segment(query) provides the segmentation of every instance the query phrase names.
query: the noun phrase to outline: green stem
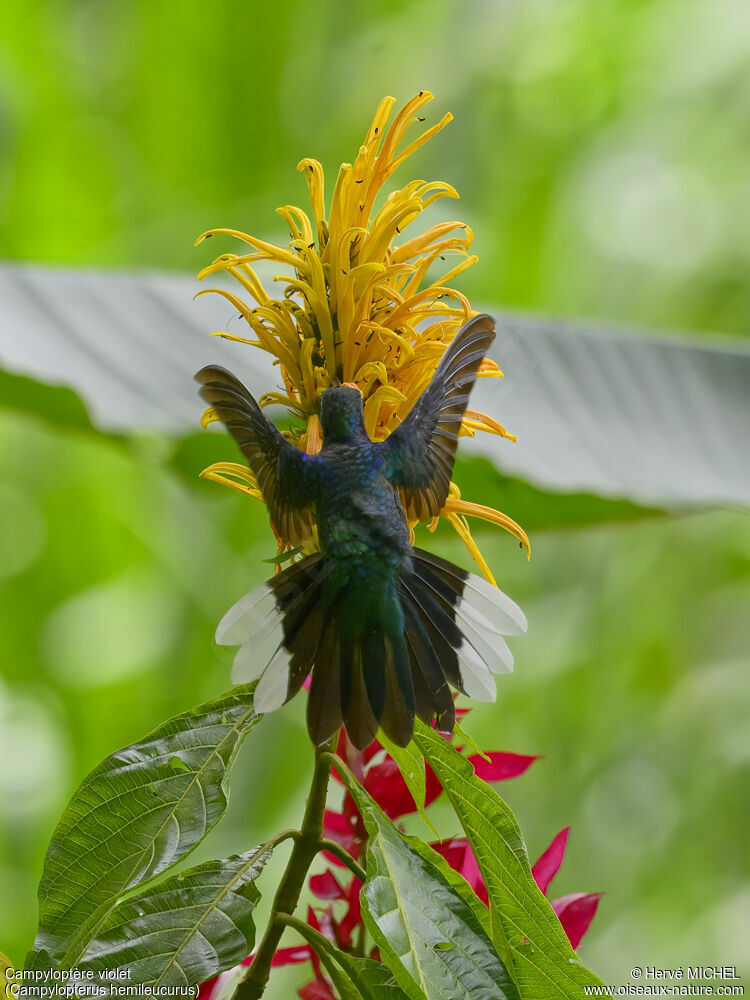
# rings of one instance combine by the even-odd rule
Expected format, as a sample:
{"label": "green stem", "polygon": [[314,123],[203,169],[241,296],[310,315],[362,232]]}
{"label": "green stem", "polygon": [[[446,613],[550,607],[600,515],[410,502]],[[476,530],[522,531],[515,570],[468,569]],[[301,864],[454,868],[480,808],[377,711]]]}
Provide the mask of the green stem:
{"label": "green stem", "polygon": [[357,928],[356,933],[356,938],[354,941],[354,954],[360,957],[365,957],[366,930],[364,924],[365,923],[360,923]]}
{"label": "green stem", "polygon": [[280,914],[279,920],[286,926],[297,931],[315,951],[331,977],[336,978],[336,963],[332,960],[330,952],[333,947],[329,941],[318,931],[296,918]]}
{"label": "green stem", "polygon": [[316,749],[315,766],[303,821],[275,897],[268,926],[245,979],[237,988],[233,1000],[258,1000],[262,997],[269,979],[272,960],[284,930],[286,918],[290,917],[296,907],[309,869],[320,848],[330,768],[331,750],[336,746],[336,736],[330,742]]}
{"label": "green stem", "polygon": [[[361,957],[365,957],[366,937],[366,929],[363,921],[361,922],[357,930],[357,936],[354,945],[354,950],[355,954]],[[367,855],[369,844],[369,836],[365,836],[360,842],[359,855],[364,859]],[[363,885],[366,878],[366,871],[365,873],[365,879],[362,879]]]}
{"label": "green stem", "polygon": [[365,870],[340,844],[326,838],[321,838],[318,843],[318,849],[321,851],[326,851],[337,857],[363,884],[367,878]]}
{"label": "green stem", "polygon": [[322,936],[306,923],[292,916],[286,915],[279,915],[279,921],[285,926],[297,930],[305,939],[309,941]]}

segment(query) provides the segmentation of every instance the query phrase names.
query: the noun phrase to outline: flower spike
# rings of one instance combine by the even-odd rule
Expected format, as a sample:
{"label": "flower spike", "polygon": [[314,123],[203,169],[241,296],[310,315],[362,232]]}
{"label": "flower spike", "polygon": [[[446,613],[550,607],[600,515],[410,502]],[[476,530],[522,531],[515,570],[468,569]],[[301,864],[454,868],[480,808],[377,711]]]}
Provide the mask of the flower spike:
{"label": "flower spike", "polygon": [[[287,438],[310,455],[320,450],[319,411],[321,393],[335,384],[352,383],[363,393],[366,430],[373,440],[382,441],[399,427],[430,380],[446,348],[464,323],[475,314],[469,302],[451,283],[479,259],[470,250],[474,232],[458,220],[438,223],[419,235],[406,237],[404,232],[435,200],[459,197],[455,189],[446,182],[415,180],[391,191],[379,202],[384,185],[409,156],[452,121],[450,113],[406,143],[407,132],[424,119],[417,114],[434,98],[430,91],[420,91],[390,120],[396,101],[390,96],[381,101],[353,163],[341,164],[327,212],[324,171],[317,159],[305,158],[297,164],[308,185],[310,212],[291,204],[276,209],[289,228],[290,242],[283,247],[227,226],[209,230],[196,239],[197,246],[210,236],[227,235],[246,245],[243,253],[223,253],[199,272],[199,280],[224,271],[241,285],[241,295],[219,288],[206,288],[197,294],[217,293],[229,301],[251,330],[248,337],[218,331],[213,335],[261,348],[278,364],[285,392],[265,394],[260,404],[282,403],[305,424],[302,431],[287,432]],[[494,579],[471,534],[466,515],[478,517],[512,532],[529,552],[529,538],[513,520],[491,508],[462,500],[454,486],[441,514],[451,523],[490,582]],[[202,475],[262,501],[262,490],[247,469],[231,463],[215,463]],[[460,434],[493,433],[515,442],[515,437],[491,416],[466,410]],[[252,265],[267,260],[287,270],[273,279],[284,286],[278,299],[265,289]],[[318,546],[310,520],[300,524],[295,542],[312,554]],[[485,358],[478,373],[480,377],[503,377],[495,362]],[[203,416],[204,425],[217,418],[210,406]],[[411,527],[418,522],[411,512]]]}

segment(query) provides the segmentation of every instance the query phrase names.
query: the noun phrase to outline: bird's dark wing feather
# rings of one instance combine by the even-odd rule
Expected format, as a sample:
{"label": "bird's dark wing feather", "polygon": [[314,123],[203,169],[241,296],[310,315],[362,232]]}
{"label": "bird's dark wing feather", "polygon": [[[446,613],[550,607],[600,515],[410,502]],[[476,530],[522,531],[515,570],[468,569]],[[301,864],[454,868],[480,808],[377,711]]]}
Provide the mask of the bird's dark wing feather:
{"label": "bird's dark wing feather", "polygon": [[287,440],[263,413],[258,404],[242,383],[225,368],[211,365],[198,372],[195,377],[201,386],[200,395],[213,409],[237,442],[257,480],[276,532],[285,541],[294,544],[311,533],[305,521],[309,516],[306,510],[313,502],[313,477],[305,462],[306,455]]}
{"label": "bird's dark wing feather", "polygon": [[437,515],[444,505],[448,494],[460,426],[479,367],[494,337],[494,320],[483,313],[465,324],[448,347],[432,379],[403,422],[380,446],[385,462],[385,473],[393,484],[402,488],[408,517],[427,521]]}

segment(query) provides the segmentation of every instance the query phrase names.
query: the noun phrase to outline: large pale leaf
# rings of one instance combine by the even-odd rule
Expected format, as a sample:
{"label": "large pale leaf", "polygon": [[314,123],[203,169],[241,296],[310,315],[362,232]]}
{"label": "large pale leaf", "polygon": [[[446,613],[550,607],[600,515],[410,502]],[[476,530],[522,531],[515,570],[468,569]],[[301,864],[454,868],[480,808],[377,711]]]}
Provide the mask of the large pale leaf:
{"label": "large pale leaf", "polygon": [[471,407],[495,414],[520,438],[513,446],[498,438],[477,437],[476,447],[505,472],[551,490],[582,492],[612,498],[625,498],[644,506],[677,508],[720,503],[750,504],[750,465],[743,460],[744,444],[750,434],[750,351],[743,342],[708,343],[671,336],[653,337],[642,331],[617,330],[500,313],[494,355],[505,372],[504,380],[479,380]]}
{"label": "large pale leaf", "polygon": [[476,776],[470,763],[432,729],[419,722],[415,732],[415,740],[439,778],[468,837],[488,889],[492,936],[501,952],[509,951],[509,958],[522,998],[530,1000],[577,1000],[588,995],[585,988],[602,985],[578,960],[551,906],[534,881],[523,839],[513,814],[491,786]]}
{"label": "large pale leaf", "polygon": [[94,973],[96,981],[106,984],[108,979],[98,974],[112,970],[128,969],[128,984],[142,984],[155,987],[194,986],[240,963],[252,950],[255,938],[253,912],[260,896],[254,883],[271,853],[255,847],[252,851],[225,860],[211,861],[172,877],[118,904],[108,916],[77,967]]}
{"label": "large pale leaf", "polygon": [[73,796],[54,833],[48,850],[39,889],[39,928],[34,946],[37,952],[65,965],[74,965],[120,895],[132,887],[164,871],[190,852],[223,815],[227,803],[226,776],[243,739],[260,717],[253,710],[252,685],[246,685],[192,711],[173,718],[140,741],[110,755],[86,777]]}
{"label": "large pale leaf", "polygon": [[368,832],[367,878],[361,895],[363,918],[380,951],[382,961],[390,968],[398,984],[411,1000],[518,1000],[518,993],[511,977],[491,941],[487,911],[465,881],[450,869],[443,859],[419,839],[401,833],[347,770],[342,775],[359,809]]}
{"label": "large pale leaf", "polygon": [[[498,336],[492,351],[505,372],[505,380],[480,379],[471,406],[492,413],[519,436],[518,444],[484,435],[462,445],[462,452],[486,454],[502,471],[547,489],[622,498],[658,508],[713,503],[750,503],[750,466],[744,459],[750,428],[750,353],[742,344],[702,344],[674,337],[652,338],[636,332],[616,331],[509,315],[488,307],[498,318]],[[196,427],[201,408],[192,381],[193,372],[210,361],[234,368],[256,394],[276,385],[279,377],[262,351],[206,337],[214,330],[243,331],[237,315],[223,299],[207,296],[192,302],[198,283],[191,277],[144,274],[109,274],[7,266],[0,270],[0,295],[3,311],[0,363],[5,369],[78,390],[99,427],[118,430],[155,427],[182,433]],[[34,403],[22,396],[23,409]]]}

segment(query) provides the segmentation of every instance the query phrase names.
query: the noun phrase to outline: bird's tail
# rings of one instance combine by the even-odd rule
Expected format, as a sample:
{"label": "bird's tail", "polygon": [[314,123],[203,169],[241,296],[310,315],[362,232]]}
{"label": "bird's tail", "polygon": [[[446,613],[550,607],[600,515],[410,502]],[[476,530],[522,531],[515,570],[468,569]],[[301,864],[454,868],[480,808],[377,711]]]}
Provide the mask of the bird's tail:
{"label": "bird's tail", "polygon": [[240,600],[224,617],[217,630],[217,643],[241,646],[235,658],[232,679],[239,684],[260,675],[254,698],[258,712],[274,711],[297,693],[312,670],[307,716],[309,732],[316,746],[329,738],[344,724],[352,744],[361,749],[370,744],[381,726],[388,737],[398,745],[407,745],[412,735],[415,715],[429,723],[436,718],[439,729],[452,732],[455,716],[451,687],[481,702],[495,700],[494,674],[511,671],[514,659],[503,637],[526,631],[525,615],[511,599],[482,579],[430,553],[414,549],[412,572],[399,575],[395,586],[380,593],[358,593],[356,584],[336,582],[335,565],[320,554],[306,557]]}

